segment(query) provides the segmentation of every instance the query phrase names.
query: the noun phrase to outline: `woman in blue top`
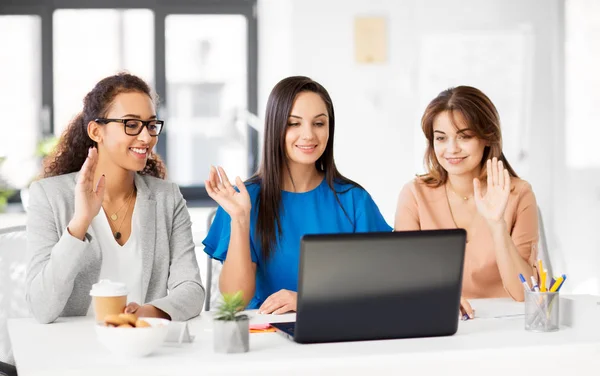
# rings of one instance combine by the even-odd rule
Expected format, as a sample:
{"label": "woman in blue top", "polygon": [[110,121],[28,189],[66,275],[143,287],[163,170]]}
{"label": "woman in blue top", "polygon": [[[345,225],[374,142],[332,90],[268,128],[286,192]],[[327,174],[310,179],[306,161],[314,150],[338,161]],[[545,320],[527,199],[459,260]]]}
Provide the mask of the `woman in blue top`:
{"label": "woman in blue top", "polygon": [[249,309],[259,308],[260,313],[283,313],[296,310],[298,268],[301,237],[306,234],[341,233],[379,231],[391,231],[371,197],[361,186],[341,175],[336,168],[333,155],[335,121],[332,101],[324,87],[309,78],[300,76],[285,78],[275,86],[269,97],[266,110],[264,143],[261,167],[255,176],[245,183],[237,176],[236,181],[237,187],[233,187],[223,169],[211,167],[209,180],[205,181],[207,192],[220,206],[204,243],[208,255],[223,262],[219,285],[222,293],[232,293],[241,290]]}

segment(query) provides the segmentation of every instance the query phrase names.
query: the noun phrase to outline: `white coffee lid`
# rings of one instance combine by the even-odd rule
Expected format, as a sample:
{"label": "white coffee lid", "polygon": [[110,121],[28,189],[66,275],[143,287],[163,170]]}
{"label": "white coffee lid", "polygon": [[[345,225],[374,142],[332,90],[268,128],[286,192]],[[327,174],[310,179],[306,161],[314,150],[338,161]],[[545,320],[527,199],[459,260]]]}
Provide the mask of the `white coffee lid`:
{"label": "white coffee lid", "polygon": [[104,297],[120,296],[124,296],[128,295],[128,291],[126,285],[123,283],[117,282],[113,282],[109,280],[104,279],[93,285],[90,294],[91,296]]}

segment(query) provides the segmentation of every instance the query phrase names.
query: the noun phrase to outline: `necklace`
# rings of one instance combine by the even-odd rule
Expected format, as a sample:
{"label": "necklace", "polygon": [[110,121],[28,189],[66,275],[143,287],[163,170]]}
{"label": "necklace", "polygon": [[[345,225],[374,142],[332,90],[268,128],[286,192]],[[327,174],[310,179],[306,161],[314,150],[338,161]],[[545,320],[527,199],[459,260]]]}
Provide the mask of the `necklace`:
{"label": "necklace", "polygon": [[[470,198],[475,195],[467,196],[460,196],[453,190],[449,186],[449,184],[446,184],[446,199],[447,199],[450,216],[455,226],[459,229],[459,225],[457,223],[450,199],[448,195],[449,190],[456,196],[463,199],[463,205],[460,204],[456,205],[456,210],[464,210],[465,206],[464,206]],[[467,231],[466,244],[470,241],[474,235],[477,228],[472,226],[476,218],[477,212],[470,214],[471,219],[466,225],[462,227]],[[460,209],[461,206],[464,209]]]}
{"label": "necklace", "polygon": [[448,189],[456,196],[462,199],[466,202],[467,201],[475,195],[471,194],[470,196],[462,196],[458,194],[447,184]]}
{"label": "necklace", "polygon": [[135,190],[135,186],[134,189],[131,191],[126,200],[123,204],[117,211],[110,215],[110,219],[113,221],[117,221],[119,217],[118,214],[126,204],[128,204],[129,201]]}
{"label": "necklace", "polygon": [[[125,212],[125,213],[117,230],[114,234],[115,239],[117,240],[121,238],[121,234],[120,230],[126,217],[128,211],[130,206],[130,204],[129,206],[130,200],[127,201],[127,206]],[[135,187],[134,190],[135,192]]]}

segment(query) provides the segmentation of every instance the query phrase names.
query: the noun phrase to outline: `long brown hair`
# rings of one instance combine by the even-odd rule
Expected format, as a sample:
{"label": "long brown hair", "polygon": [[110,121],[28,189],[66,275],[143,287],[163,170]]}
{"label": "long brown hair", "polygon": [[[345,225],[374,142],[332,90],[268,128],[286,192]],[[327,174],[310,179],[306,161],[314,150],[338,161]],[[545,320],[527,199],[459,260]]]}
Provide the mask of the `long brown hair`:
{"label": "long brown hair", "polygon": [[[43,170],[41,176],[43,178],[71,173],[80,170],[87,157],[89,148],[97,145],[88,135],[87,124],[97,118],[103,118],[117,95],[122,93],[137,92],[148,95],[156,104],[156,98],[153,94],[148,84],[138,77],[127,73],[120,73],[105,78],[98,82],[95,86],[85,97],[83,101],[83,109],[70,123],[62,134],[56,147],[51,154],[46,157],[43,162]],[[166,175],[166,167],[158,155],[152,151],[143,170],[138,173],[164,179]]]}
{"label": "long brown hair", "polygon": [[427,185],[438,187],[446,183],[448,176],[447,172],[439,163],[435,154],[434,145],[434,135],[433,124],[436,117],[443,112],[449,111],[454,125],[458,128],[455,119],[456,113],[460,113],[466,122],[466,126],[475,133],[477,137],[487,142],[488,146],[485,146],[482,159],[480,163],[481,173],[479,178],[484,181],[487,177],[487,172],[484,167],[487,160],[495,157],[504,164],[511,177],[518,177],[502,152],[502,138],[499,115],[496,108],[490,99],[482,92],[474,87],[466,86],[457,86],[443,91],[428,104],[421,121],[422,129],[428,143],[424,159],[424,163],[428,173],[420,177]]}
{"label": "long brown hair", "polygon": [[[285,137],[288,126],[288,120],[295,100],[298,94],[304,92],[312,92],[318,94],[326,105],[329,121],[329,138],[325,149],[321,157],[314,163],[317,170],[324,173],[328,185],[333,192],[341,207],[341,203],[337,195],[346,192],[354,187],[363,188],[356,183],[342,175],[338,170],[335,164],[333,151],[334,143],[335,118],[332,100],[325,88],[317,82],[307,77],[301,76],[294,76],[283,79],[274,87],[269,96],[266,108],[263,150],[261,164],[257,173],[248,182],[260,184],[260,193],[257,197],[257,202],[252,205],[258,205],[257,234],[260,238],[263,259],[267,260],[271,255],[276,241],[277,235],[282,236],[280,223],[281,201],[283,185],[283,173],[284,169],[290,170],[285,150]],[[352,186],[344,191],[337,192],[333,183],[345,183]],[[344,212],[350,221],[350,218],[342,206]]]}

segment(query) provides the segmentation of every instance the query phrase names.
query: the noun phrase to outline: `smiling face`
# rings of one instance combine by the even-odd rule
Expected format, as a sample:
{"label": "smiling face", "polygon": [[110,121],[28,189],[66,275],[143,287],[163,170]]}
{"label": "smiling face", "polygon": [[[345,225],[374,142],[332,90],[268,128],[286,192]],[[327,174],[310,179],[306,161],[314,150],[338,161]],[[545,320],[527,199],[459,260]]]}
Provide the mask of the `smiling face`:
{"label": "smiling face", "polygon": [[329,137],[329,118],[326,105],[319,94],[312,92],[301,92],[296,97],[292,109],[288,118],[287,129],[285,136],[285,140],[286,156],[289,164],[314,165],[321,156],[325,150]]}
{"label": "smiling face", "polygon": [[467,175],[479,176],[481,162],[486,144],[486,142],[476,137],[474,132],[469,128],[463,116],[457,111],[453,113],[449,111],[444,111],[435,117],[433,124],[434,150],[438,163],[446,170],[449,175]]}
{"label": "smiling face", "polygon": [[[148,158],[153,148],[157,144],[158,137],[151,137],[147,127],[143,127],[140,134],[131,136],[125,133],[124,124],[119,122],[109,122],[90,130],[98,144],[99,153],[105,155],[116,165],[126,170],[133,171],[140,171],[144,169]],[[149,120],[156,119],[156,113],[154,105],[150,97],[144,93],[136,92],[118,94],[109,107],[105,115],[106,119],[130,119]]]}

